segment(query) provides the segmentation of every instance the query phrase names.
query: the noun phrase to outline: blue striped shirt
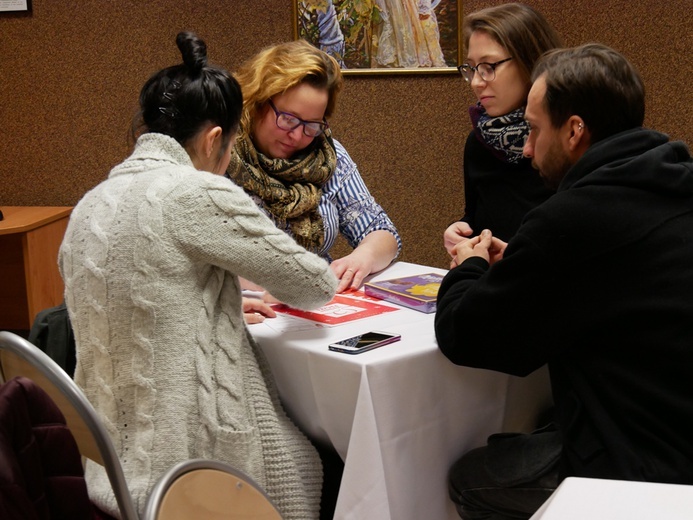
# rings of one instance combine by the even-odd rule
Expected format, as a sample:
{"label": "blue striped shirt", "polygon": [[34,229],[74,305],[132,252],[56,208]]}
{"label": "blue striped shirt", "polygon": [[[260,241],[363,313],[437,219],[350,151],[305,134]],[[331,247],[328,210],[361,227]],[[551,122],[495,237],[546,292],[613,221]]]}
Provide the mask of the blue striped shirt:
{"label": "blue striped shirt", "polygon": [[[368,190],[354,162],[340,142],[334,140],[337,157],[336,171],[322,188],[322,195],[319,205],[319,211],[324,221],[325,239],[322,248],[315,252],[327,260],[332,261],[329,253],[340,232],[353,249],[370,233],[377,230],[385,230],[393,234],[398,244],[398,255],[401,249],[401,239],[396,228],[381,206],[377,203]],[[282,228],[274,218],[276,225],[291,235],[288,225]],[[262,208],[264,203],[255,195],[255,202]]]}
{"label": "blue striped shirt", "polygon": [[398,245],[398,255],[401,248],[401,239],[395,226],[381,206],[377,203],[368,190],[355,164],[343,146],[338,141],[334,140],[337,156],[337,166],[333,175],[323,188],[323,193],[319,206],[319,210],[324,220],[325,238],[323,249],[317,253],[329,260],[329,251],[336,241],[339,231],[343,234],[350,246],[354,248],[370,233],[377,230],[385,230],[394,235]]}

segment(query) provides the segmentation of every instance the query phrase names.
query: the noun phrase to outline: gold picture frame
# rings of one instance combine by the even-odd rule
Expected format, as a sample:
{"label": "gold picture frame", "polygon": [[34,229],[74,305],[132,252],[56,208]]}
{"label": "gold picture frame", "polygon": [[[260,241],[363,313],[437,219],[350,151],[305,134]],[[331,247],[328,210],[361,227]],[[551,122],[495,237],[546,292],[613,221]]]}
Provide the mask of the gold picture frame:
{"label": "gold picture frame", "polygon": [[461,64],[462,46],[460,32],[462,24],[462,0],[293,0],[293,26],[295,39],[304,39],[336,58],[345,75],[383,74],[438,74],[457,73],[457,66]]}

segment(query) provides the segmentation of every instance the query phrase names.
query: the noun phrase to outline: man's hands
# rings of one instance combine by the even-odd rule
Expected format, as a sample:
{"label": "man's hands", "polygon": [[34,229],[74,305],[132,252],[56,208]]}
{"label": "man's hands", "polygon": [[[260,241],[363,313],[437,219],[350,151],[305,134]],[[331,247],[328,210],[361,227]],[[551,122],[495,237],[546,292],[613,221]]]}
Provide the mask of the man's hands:
{"label": "man's hands", "polygon": [[451,269],[459,265],[466,259],[474,256],[483,258],[488,261],[491,265],[502,258],[508,244],[492,236],[491,230],[485,229],[479,236],[469,239],[464,239],[458,242],[452,249],[451,254],[453,258],[450,267]]}

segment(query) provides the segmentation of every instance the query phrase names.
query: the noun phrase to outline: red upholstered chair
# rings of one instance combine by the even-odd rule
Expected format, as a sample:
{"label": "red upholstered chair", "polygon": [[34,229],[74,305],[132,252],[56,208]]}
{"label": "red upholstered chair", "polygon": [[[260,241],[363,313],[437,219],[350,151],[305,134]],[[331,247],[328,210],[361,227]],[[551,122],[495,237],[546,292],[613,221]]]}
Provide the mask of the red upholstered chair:
{"label": "red upholstered chair", "polygon": [[72,519],[77,520],[94,518],[94,512],[88,497],[79,451],[60,411],[47,394],[30,380],[22,377],[17,377],[0,386],[0,517],[7,519]]}
{"label": "red upholstered chair", "polygon": [[[105,467],[119,507],[121,520],[138,520],[138,516],[124,477],[123,470],[112,442],[97,413],[71,377],[47,355],[35,346],[13,333],[2,331],[0,335],[0,365],[6,398],[0,402],[0,468],[0,519],[43,520],[63,519],[68,520],[111,518],[91,505],[86,494],[81,455],[94,460]],[[82,500],[87,497],[87,507]]]}

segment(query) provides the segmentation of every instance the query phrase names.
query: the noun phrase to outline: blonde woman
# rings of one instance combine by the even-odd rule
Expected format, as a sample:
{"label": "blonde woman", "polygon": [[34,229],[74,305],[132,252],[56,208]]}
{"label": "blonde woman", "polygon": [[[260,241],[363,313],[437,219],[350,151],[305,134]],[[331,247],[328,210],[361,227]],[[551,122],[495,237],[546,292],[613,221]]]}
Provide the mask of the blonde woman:
{"label": "blonde woman", "polygon": [[[236,74],[244,96],[240,131],[226,175],[246,191],[279,228],[291,235],[299,244],[332,262],[331,269],[340,280],[338,292],[359,287],[365,277],[388,266],[397,255],[401,247],[400,237],[393,223],[369,192],[356,166],[342,145],[334,139],[328,121],[335,108],[338,94],[343,82],[340,67],[334,59],[305,41],[299,40],[266,48],[246,62]],[[328,252],[341,232],[354,250],[346,256],[333,261]]]}

